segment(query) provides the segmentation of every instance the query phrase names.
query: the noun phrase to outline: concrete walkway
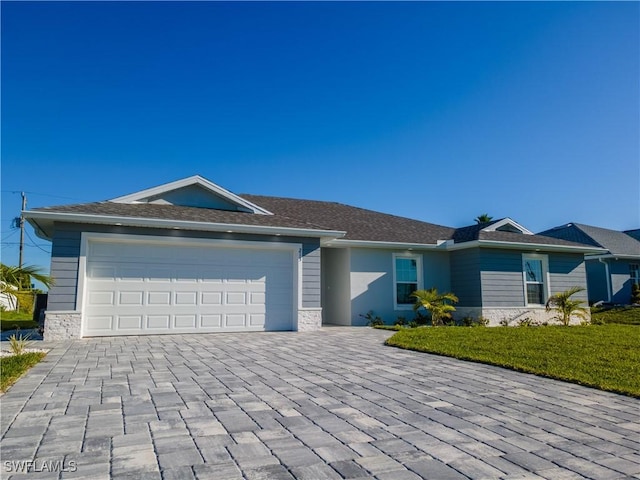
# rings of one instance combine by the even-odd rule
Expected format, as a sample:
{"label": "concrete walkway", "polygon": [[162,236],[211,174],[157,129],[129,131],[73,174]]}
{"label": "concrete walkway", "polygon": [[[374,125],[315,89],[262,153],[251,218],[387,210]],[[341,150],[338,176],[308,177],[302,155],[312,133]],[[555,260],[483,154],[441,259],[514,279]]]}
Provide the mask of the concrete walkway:
{"label": "concrete walkway", "polygon": [[[214,334],[197,336],[127,337],[83,340],[58,344],[41,363],[2,397],[2,478],[270,479],[337,479],[341,478],[414,479],[640,479],[640,402],[636,399],[492,367],[382,346],[389,333],[365,328],[327,328],[313,333]],[[19,474],[18,459],[32,461],[28,477]]]}

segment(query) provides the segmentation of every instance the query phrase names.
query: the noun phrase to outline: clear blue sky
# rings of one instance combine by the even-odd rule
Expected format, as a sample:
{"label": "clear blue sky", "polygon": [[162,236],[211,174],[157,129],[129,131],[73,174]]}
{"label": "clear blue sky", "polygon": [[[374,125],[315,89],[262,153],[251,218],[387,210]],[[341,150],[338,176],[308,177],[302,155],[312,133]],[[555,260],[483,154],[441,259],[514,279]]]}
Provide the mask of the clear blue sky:
{"label": "clear blue sky", "polygon": [[[86,2],[51,3],[2,2],[2,262],[17,264],[17,234],[9,224],[20,208],[20,190],[28,191],[29,207],[104,200],[198,173],[234,192],[331,200],[450,226],[470,225],[477,215],[509,216],[535,232],[571,221],[618,229],[640,228],[640,6],[639,2],[351,3]],[[24,260],[48,268],[50,245],[29,233]]]}

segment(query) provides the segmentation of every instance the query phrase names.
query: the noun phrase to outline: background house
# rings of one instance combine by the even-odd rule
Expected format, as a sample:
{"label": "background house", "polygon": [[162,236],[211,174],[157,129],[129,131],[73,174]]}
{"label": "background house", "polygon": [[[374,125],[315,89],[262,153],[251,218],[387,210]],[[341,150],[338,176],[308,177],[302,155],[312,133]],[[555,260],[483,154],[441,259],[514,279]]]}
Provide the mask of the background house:
{"label": "background house", "polygon": [[544,231],[540,235],[577,242],[604,249],[604,253],[586,254],[586,265],[589,299],[591,303],[602,301],[620,304],[630,304],[632,284],[640,284],[640,241],[634,237],[640,230],[623,232],[576,223],[570,223]]}

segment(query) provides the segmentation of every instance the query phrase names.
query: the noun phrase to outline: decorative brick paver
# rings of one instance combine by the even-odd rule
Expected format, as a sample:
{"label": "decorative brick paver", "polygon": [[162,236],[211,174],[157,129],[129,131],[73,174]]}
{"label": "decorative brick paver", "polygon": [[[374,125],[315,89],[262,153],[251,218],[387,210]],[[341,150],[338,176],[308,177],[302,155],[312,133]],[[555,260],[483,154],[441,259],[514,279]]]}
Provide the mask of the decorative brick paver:
{"label": "decorative brick paver", "polygon": [[[382,346],[390,332],[361,328],[333,328],[312,332],[131,337],[88,339],[56,343],[47,357],[1,397],[1,478],[86,479],[293,479],[374,478],[379,480],[426,479],[640,479],[640,401],[632,398],[503,369]],[[18,461],[32,462],[27,476]]]}

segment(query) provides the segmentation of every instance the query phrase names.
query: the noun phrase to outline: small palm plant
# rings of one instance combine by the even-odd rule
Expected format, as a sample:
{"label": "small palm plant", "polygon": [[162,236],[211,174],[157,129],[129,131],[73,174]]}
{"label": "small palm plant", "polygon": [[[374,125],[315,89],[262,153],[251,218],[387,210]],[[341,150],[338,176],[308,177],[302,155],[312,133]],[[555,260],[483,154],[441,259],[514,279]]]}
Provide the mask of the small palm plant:
{"label": "small palm plant", "polygon": [[569,298],[577,293],[585,290],[584,288],[575,286],[565,291],[557,293],[549,298],[546,304],[546,312],[553,310],[557,313],[556,318],[560,321],[563,326],[568,326],[573,316],[580,318],[586,322],[588,319],[588,310],[582,305],[586,302]]}
{"label": "small palm plant", "polygon": [[416,302],[413,308],[416,311],[423,308],[431,313],[432,323],[433,326],[440,326],[444,324],[444,319],[448,319],[452,318],[451,312],[456,310],[452,303],[458,303],[458,297],[452,293],[439,293],[436,288],[431,288],[427,290],[418,290],[411,295],[416,298]]}

